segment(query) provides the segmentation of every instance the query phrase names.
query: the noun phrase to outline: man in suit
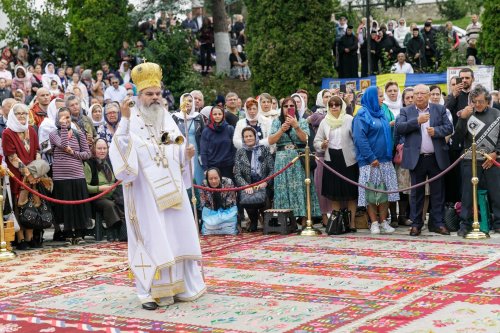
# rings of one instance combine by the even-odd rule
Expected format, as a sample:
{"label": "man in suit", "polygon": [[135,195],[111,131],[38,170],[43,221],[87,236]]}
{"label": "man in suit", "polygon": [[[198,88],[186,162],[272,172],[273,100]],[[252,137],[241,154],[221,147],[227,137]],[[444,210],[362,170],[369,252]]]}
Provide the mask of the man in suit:
{"label": "man in suit", "polygon": [[[429,103],[430,91],[426,85],[421,84],[414,87],[414,104],[401,109],[400,115],[396,123],[396,130],[398,134],[406,136],[403,153],[403,159],[401,167],[410,170],[411,184],[415,185],[433,177],[449,166],[448,147],[444,138],[453,132],[453,126],[446,114],[446,108],[441,105]],[[431,217],[435,226],[435,232],[444,235],[450,234],[444,225],[444,182],[442,177],[430,183]],[[423,206],[426,187],[422,186],[411,191],[410,218],[413,222],[410,232],[410,236],[419,236],[423,225]]]}

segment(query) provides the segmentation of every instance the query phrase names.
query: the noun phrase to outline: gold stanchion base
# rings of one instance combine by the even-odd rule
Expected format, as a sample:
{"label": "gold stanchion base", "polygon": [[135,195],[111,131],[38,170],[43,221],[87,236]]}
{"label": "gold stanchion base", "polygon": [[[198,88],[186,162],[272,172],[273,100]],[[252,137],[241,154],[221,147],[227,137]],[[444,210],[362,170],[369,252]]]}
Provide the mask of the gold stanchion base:
{"label": "gold stanchion base", "polygon": [[6,250],[1,250],[0,253],[0,261],[6,260],[10,260],[15,258],[16,256],[16,254],[10,251]]}
{"label": "gold stanchion base", "polygon": [[490,238],[490,235],[481,231],[472,231],[468,233],[464,236],[464,238],[469,239],[483,239]]}
{"label": "gold stanchion base", "polygon": [[306,227],[300,231],[299,230],[298,235],[303,236],[314,236],[321,235],[322,233],[320,230],[313,227],[312,226],[312,222],[311,224],[307,223]]}

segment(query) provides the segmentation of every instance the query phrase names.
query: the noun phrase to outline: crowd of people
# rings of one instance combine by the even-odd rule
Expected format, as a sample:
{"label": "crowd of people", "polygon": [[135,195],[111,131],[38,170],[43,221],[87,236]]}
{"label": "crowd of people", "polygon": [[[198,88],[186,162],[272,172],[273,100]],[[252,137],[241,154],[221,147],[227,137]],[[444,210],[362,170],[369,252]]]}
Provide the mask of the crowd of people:
{"label": "crowd of people", "polygon": [[[423,73],[438,69],[443,50],[438,47],[438,40],[441,36],[448,43],[448,47],[451,52],[458,52],[462,47],[462,40],[450,21],[443,25],[435,25],[429,17],[421,28],[412,22],[408,27],[406,18],[401,18],[397,21],[391,20],[380,24],[375,19],[368,22],[367,18],[362,18],[355,31],[354,25],[348,23],[346,17],[341,17],[338,21],[334,19],[336,25],[335,52],[337,69],[341,78],[358,78],[358,66],[361,62],[361,77],[388,72],[389,68],[391,73]],[[473,14],[471,18],[471,23],[467,26],[465,36],[465,56],[463,60],[463,65],[473,66],[481,64],[476,47],[477,40],[481,32],[482,26],[478,19],[478,15]],[[367,50],[370,43],[370,51]]]}
{"label": "crowd of people", "polygon": [[[211,188],[229,188],[262,182],[239,193],[189,189],[189,194],[199,197],[197,209],[203,234],[238,233],[247,215],[249,220],[246,230],[253,232],[261,227],[264,209],[291,209],[299,224],[305,225],[307,213],[304,164],[301,160],[273,179],[267,179],[282,169],[309,146],[320,160],[352,181],[344,181],[319,163],[314,167],[311,201],[311,212],[315,222],[326,225],[331,212],[345,208],[351,212],[348,231],[356,232],[354,217],[359,209],[367,209],[372,233],[391,233],[398,226],[411,227],[410,235],[419,236],[429,211],[429,230],[446,235],[450,233],[443,224],[443,210],[446,202],[462,202],[460,236],[469,232],[471,212],[470,156],[444,177],[415,190],[389,194],[384,203],[372,202],[370,193],[352,183],[375,186],[393,191],[419,183],[440,174],[471,145],[471,136],[474,131],[479,145],[494,161],[500,158],[500,112],[498,108],[498,93],[474,84],[474,72],[467,67],[449,81],[453,91],[447,96],[436,86],[401,87],[391,81],[383,87],[370,87],[361,94],[351,90],[329,89],[320,90],[313,104],[306,89],[298,89],[289,96],[275,97],[265,92],[245,99],[233,92],[218,96],[214,103],[207,103],[200,89],[187,92],[180,97],[177,110],[173,111],[162,86],[161,111],[170,112],[178,129],[195,150],[191,164],[193,183]],[[124,42],[120,55],[119,70],[115,70],[105,61],[96,72],[83,66],[57,66],[38,57],[32,60],[26,48],[3,48],[0,61],[0,136],[2,140],[2,162],[25,184],[41,191],[41,184],[54,199],[83,200],[108,190],[117,182],[107,154],[121,120],[124,102],[140,94],[132,78],[132,69],[143,60],[132,57],[128,51],[128,43]],[[68,245],[81,244],[97,213],[102,215],[111,241],[120,240],[119,231],[125,223],[122,188],[117,188],[89,204],[53,206],[54,240],[64,241]],[[404,33],[405,21],[401,19],[373,34],[374,55],[382,49],[398,59],[397,71],[413,67],[404,61],[412,47],[411,38],[419,40],[434,28],[426,23],[423,31],[413,30]],[[337,28],[337,48],[344,76],[357,77],[357,51],[366,28],[363,22],[356,36],[342,17]],[[50,205],[36,196],[29,196],[16,182],[11,182],[12,210],[22,222],[29,206]],[[479,155],[481,173],[480,186],[493,192],[500,184],[500,169],[492,166],[492,162]],[[19,250],[43,246],[40,230],[22,226],[16,237],[16,245]],[[250,77],[247,60],[235,45],[231,58],[235,75],[244,81]],[[495,231],[500,231],[500,203],[497,195],[489,197]],[[198,32],[211,25],[210,21],[198,15],[182,23]],[[203,72],[208,72],[210,64],[202,36],[200,43]],[[472,25],[469,43],[480,33],[476,17]],[[238,19],[232,30],[244,35],[244,23]],[[422,60],[427,56],[425,42],[422,47]],[[175,138],[165,138],[165,144],[175,143]],[[157,163],[165,163],[159,154]],[[164,26],[160,18],[156,26]]]}

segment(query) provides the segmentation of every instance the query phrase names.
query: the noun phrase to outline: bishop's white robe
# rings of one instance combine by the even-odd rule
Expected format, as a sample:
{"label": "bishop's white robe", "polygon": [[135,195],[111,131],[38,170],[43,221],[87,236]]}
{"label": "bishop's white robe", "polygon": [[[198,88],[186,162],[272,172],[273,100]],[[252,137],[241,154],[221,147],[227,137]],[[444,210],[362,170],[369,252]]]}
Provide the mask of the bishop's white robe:
{"label": "bishop's white robe", "polygon": [[[153,299],[172,300],[173,295],[177,300],[188,301],[200,297],[206,290],[200,267],[201,250],[195,223],[185,185],[190,183],[189,167],[184,168],[186,143],[163,145],[166,160],[158,166],[155,158],[158,147],[151,142],[154,142],[135,106],[131,111],[130,119],[122,118],[113,138],[110,148],[110,157],[116,177],[123,182],[128,238],[128,254],[129,264],[136,277],[136,284],[139,298],[144,302]],[[174,137],[182,135],[169,113],[165,111],[162,131],[173,133]],[[162,165],[168,161],[168,169]]]}

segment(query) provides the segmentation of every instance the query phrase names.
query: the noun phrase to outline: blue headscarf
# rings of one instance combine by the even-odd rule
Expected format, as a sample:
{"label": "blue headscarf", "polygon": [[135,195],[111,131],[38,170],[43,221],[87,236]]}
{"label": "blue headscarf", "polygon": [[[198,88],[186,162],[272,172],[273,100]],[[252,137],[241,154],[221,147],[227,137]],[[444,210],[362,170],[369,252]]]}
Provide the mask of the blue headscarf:
{"label": "blue headscarf", "polygon": [[367,89],[364,93],[362,97],[361,102],[362,107],[358,112],[358,116],[363,116],[368,124],[372,124],[374,118],[378,118],[382,125],[387,145],[386,146],[388,156],[392,156],[392,138],[390,126],[385,116],[384,110],[380,106],[378,98],[378,88],[372,86]]}

